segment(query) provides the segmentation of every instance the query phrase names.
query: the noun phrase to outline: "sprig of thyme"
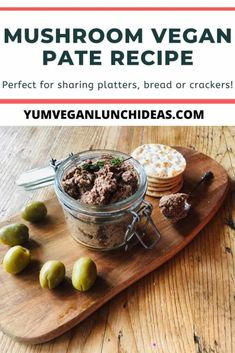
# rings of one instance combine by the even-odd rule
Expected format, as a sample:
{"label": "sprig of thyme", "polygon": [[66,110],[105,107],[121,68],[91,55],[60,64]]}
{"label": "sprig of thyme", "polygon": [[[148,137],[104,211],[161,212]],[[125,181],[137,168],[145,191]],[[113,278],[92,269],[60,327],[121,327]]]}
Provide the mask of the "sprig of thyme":
{"label": "sprig of thyme", "polygon": [[117,157],[112,159],[111,159],[110,163],[114,166],[116,167],[121,165],[123,163],[124,159],[119,157]]}
{"label": "sprig of thyme", "polygon": [[93,164],[94,163],[84,163],[82,166],[83,169],[89,172],[96,172],[100,170],[104,165],[104,161],[102,161],[100,160]]}
{"label": "sprig of thyme", "polygon": [[[99,160],[95,163],[86,163],[82,164],[82,168],[87,171],[89,172],[93,172],[93,173],[98,171],[104,166],[105,162],[103,160]],[[110,160],[110,164],[115,167],[117,167],[121,165],[123,163],[124,159],[124,158],[119,157],[115,157]]]}

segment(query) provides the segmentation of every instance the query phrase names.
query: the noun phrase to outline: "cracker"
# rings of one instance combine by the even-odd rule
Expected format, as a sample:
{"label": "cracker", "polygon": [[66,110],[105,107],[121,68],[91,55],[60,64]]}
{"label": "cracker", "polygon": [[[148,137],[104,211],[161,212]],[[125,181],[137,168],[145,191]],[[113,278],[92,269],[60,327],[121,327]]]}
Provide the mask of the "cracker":
{"label": "cracker", "polygon": [[181,176],[174,179],[171,181],[159,181],[161,182],[155,181],[150,181],[149,177],[148,180],[148,185],[153,187],[157,186],[155,187],[167,187],[169,188],[174,186],[178,184],[182,181],[183,177],[183,175],[179,175]]}
{"label": "cracker", "polygon": [[151,178],[170,179],[182,174],[186,166],[186,162],[182,154],[177,151],[169,146],[164,145],[160,144],[146,144],[136,148],[132,153],[132,157],[139,161],[144,167],[147,176]]}
{"label": "cracker", "polygon": [[178,179],[178,180],[182,179],[183,175],[183,172],[173,177],[169,178],[160,178],[147,175],[148,181],[151,182],[167,184],[167,183],[171,183]]}
{"label": "cracker", "polygon": [[157,197],[161,197],[167,195],[176,193],[181,190],[181,189],[183,186],[183,181],[182,179],[181,183],[178,184],[175,188],[164,191],[158,191],[154,190],[156,191],[149,190],[149,188],[148,188],[146,193],[148,196]]}
{"label": "cracker", "polygon": [[183,182],[181,180],[181,182],[171,186],[153,186],[148,184],[147,190],[148,189],[150,191],[158,191],[156,192],[163,191],[173,190],[179,185],[181,185],[179,184]]}

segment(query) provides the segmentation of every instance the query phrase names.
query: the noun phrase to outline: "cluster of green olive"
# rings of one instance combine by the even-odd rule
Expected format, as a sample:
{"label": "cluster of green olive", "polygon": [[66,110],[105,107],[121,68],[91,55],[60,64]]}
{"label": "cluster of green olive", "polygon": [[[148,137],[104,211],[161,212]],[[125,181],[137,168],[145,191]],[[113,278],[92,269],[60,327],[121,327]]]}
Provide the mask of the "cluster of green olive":
{"label": "cluster of green olive", "polygon": [[[23,224],[19,223],[8,225],[0,229],[0,242],[9,246],[19,245],[23,244],[29,240],[29,230],[27,226]],[[39,201],[33,201],[23,208],[21,213],[21,217],[25,220],[31,222],[40,222],[46,217],[47,213],[47,209],[44,203]]]}
{"label": "cluster of green olive", "polygon": [[[72,274],[72,284],[74,288],[80,291],[86,291],[90,289],[96,281],[97,275],[97,269],[95,264],[93,260],[88,257],[82,257],[75,262],[73,267]],[[59,261],[51,260],[53,261],[47,261],[43,266],[40,272],[39,278],[40,284],[42,288],[47,288],[52,289],[56,287],[64,280],[65,276],[65,267],[63,263]]]}
{"label": "cluster of green olive", "polygon": [[[15,223],[6,226],[0,229],[0,243],[7,245],[11,247],[7,252],[4,257],[3,261],[3,265],[6,271],[12,274],[16,274],[20,272],[27,267],[30,262],[31,256],[30,251],[22,246],[21,245],[25,243],[29,240],[29,228],[25,224],[19,223]],[[44,203],[39,201],[34,201],[25,206],[21,213],[21,217],[25,220],[31,222],[37,222],[41,221],[46,217],[47,213],[47,209]]]}
{"label": "cluster of green olive", "polygon": [[[0,229],[0,242],[11,247],[4,256],[3,265],[6,271],[12,274],[17,274],[24,270],[29,265],[31,258],[31,251],[21,245],[25,243],[29,240],[29,229],[26,225],[19,223],[8,225]],[[73,267],[72,276],[72,283],[75,288],[81,291],[86,291],[92,287],[97,277],[97,269],[95,264],[89,257],[83,257],[76,261]],[[52,289],[58,286],[62,282],[65,277],[65,267],[63,263],[55,260],[51,260],[46,262],[42,267],[39,276],[39,281],[42,288],[47,288]],[[43,220],[47,214],[47,209],[44,203],[38,201],[34,201],[27,205],[22,211],[21,216],[24,220],[31,222],[38,222]]]}

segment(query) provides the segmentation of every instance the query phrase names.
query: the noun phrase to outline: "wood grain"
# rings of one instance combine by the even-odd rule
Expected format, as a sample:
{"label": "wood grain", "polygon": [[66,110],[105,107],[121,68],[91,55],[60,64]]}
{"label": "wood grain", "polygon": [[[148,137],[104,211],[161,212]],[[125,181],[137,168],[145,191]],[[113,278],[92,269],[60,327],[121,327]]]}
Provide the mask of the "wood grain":
{"label": "wood grain", "polygon": [[[74,353],[99,352],[128,352],[132,353],[139,352],[180,353],[185,352],[232,353],[234,345],[234,272],[234,231],[225,225],[225,219],[231,215],[235,218],[234,205],[234,193],[230,193],[224,206],[219,213],[191,244],[173,259],[120,294],[83,322],[67,333],[52,342],[43,345],[33,346],[15,342],[1,333],[0,352],[27,353],[69,352]],[[0,174],[1,185],[0,192],[1,200],[0,212],[2,219],[19,211],[23,204],[32,198],[47,199],[54,195],[52,188],[31,193],[22,192],[13,184],[16,177],[24,170],[40,164],[52,156],[59,158],[70,152],[86,149],[92,146],[99,148],[117,148],[129,152],[140,143],[155,142],[192,147],[213,157],[226,168],[233,179],[235,162],[234,149],[235,127],[178,127],[98,128],[50,128],[0,128]]]}
{"label": "wood grain", "polygon": [[[158,206],[158,199],[148,197],[154,208],[152,216],[156,223],[161,234],[161,239],[155,248],[148,251],[139,245],[137,245],[127,253],[122,249],[108,253],[91,251],[75,242],[69,235],[69,231],[66,225],[61,207],[55,198],[48,202],[49,217],[44,224],[34,226],[30,224],[30,231],[31,237],[27,247],[31,250],[33,262],[21,275],[12,276],[5,272],[1,265],[0,270],[0,297],[2,298],[0,310],[0,326],[2,330],[13,338],[28,343],[43,343],[57,337],[87,317],[115,295],[167,261],[189,243],[217,212],[225,198],[229,187],[228,176],[224,168],[207,156],[194,150],[181,147],[177,148],[184,156],[188,164],[184,174],[184,183],[183,192],[189,192],[206,171],[211,170],[215,176],[212,183],[202,186],[193,202],[193,207],[191,212],[185,220],[174,225],[167,221],[160,213]],[[73,263],[82,256],[88,256],[94,259],[98,268],[99,277],[93,290],[86,293],[80,293],[72,288],[70,279]],[[66,267],[69,278],[65,281],[64,285],[53,291],[41,290],[38,280],[39,268],[49,259],[55,259],[63,261]],[[0,250],[0,259],[4,257],[7,247]],[[20,222],[20,216],[15,216],[10,222]],[[1,227],[9,222],[0,223]]]}

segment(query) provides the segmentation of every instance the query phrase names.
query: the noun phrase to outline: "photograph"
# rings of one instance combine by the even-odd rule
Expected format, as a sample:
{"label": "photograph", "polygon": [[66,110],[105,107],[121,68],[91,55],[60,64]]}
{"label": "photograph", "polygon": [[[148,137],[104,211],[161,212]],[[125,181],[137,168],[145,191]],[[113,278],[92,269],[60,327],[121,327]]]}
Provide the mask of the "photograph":
{"label": "photograph", "polygon": [[87,0],[83,3],[75,0],[1,0],[0,11],[0,310],[0,353],[235,353],[235,84],[235,4],[234,0],[158,0],[112,0]]}
{"label": "photograph", "polygon": [[233,249],[235,222],[234,203],[235,127],[137,127],[33,127],[0,127],[1,181],[0,195],[1,203],[0,255],[1,259],[0,275],[1,313],[1,352],[170,352],[232,352],[232,327],[234,322],[230,312],[233,302],[233,274],[234,266]]}

